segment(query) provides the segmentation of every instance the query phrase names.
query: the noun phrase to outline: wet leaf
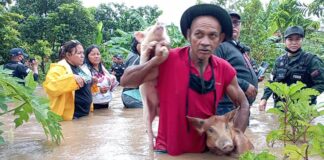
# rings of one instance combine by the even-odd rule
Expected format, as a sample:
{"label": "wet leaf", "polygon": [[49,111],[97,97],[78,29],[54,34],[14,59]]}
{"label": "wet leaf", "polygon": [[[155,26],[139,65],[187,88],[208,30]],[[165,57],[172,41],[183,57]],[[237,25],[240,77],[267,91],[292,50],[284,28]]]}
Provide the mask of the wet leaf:
{"label": "wet leaf", "polygon": [[0,145],[5,144],[4,138],[0,135]]}
{"label": "wet leaf", "polygon": [[[63,136],[61,131],[61,127],[59,123],[61,116],[53,116],[53,115],[49,108],[49,102],[47,98],[43,97],[35,96],[33,93],[35,89],[35,83],[29,83],[25,84],[30,87],[29,88],[21,85],[17,83],[16,78],[9,76],[4,76],[0,68],[0,90],[3,90],[0,95],[0,99],[5,97],[8,102],[12,102],[16,106],[13,106],[13,113],[16,117],[14,121],[16,128],[20,126],[25,122],[27,122],[32,114],[34,114],[36,119],[41,125],[43,129],[46,136],[50,137],[52,141],[58,144],[60,143]],[[3,111],[3,106],[1,103],[1,108]],[[29,80],[33,80],[31,75],[31,76]]]}
{"label": "wet leaf", "polygon": [[288,146],[284,147],[284,154],[287,155],[288,155],[289,159],[298,160],[302,160],[303,158],[303,153],[300,148],[294,145],[286,145]]}
{"label": "wet leaf", "polygon": [[323,108],[324,106],[324,102],[322,102],[316,105],[318,109]]}
{"label": "wet leaf", "polygon": [[323,116],[324,114],[324,110],[321,110],[319,113],[320,116]]}
{"label": "wet leaf", "polygon": [[267,110],[267,113],[271,113],[279,115],[280,114],[282,114],[282,111],[277,108],[271,108]]}
{"label": "wet leaf", "polygon": [[5,104],[1,104],[0,102],[0,109],[5,112],[9,111],[8,110],[8,106]]}
{"label": "wet leaf", "polygon": [[33,112],[33,109],[31,105],[32,104],[26,103],[23,105],[22,106],[22,110],[27,113],[30,114]]}
{"label": "wet leaf", "polygon": [[239,157],[239,160],[254,160],[255,156],[255,154],[253,152],[249,151],[247,152],[244,153],[244,154]]}
{"label": "wet leaf", "polygon": [[277,158],[273,155],[268,152],[264,151],[260,153],[255,157],[255,159],[253,160],[276,160]]}
{"label": "wet leaf", "polygon": [[34,81],[33,72],[29,72],[27,76],[25,78],[25,86],[31,89],[31,91],[34,91],[37,85],[37,82]]}
{"label": "wet leaf", "polygon": [[23,124],[23,120],[19,118],[17,118],[13,121],[15,122],[15,126],[16,128],[22,125]]}
{"label": "wet leaf", "polygon": [[301,125],[308,127],[312,125],[306,122],[301,120],[297,120],[297,122]]}
{"label": "wet leaf", "polygon": [[247,152],[246,152],[242,155],[241,155],[239,159],[242,160],[276,160],[276,157],[267,151],[262,151],[262,152],[257,154],[250,151],[249,151]]}
{"label": "wet leaf", "polygon": [[300,91],[300,90],[306,85],[302,83],[298,83],[299,81],[296,83],[291,85],[289,91],[289,95],[293,96],[296,92]]}
{"label": "wet leaf", "polygon": [[275,130],[271,131],[271,132],[267,134],[266,141],[268,145],[271,143],[273,144],[274,142],[281,139],[283,135],[283,131],[281,130]]}

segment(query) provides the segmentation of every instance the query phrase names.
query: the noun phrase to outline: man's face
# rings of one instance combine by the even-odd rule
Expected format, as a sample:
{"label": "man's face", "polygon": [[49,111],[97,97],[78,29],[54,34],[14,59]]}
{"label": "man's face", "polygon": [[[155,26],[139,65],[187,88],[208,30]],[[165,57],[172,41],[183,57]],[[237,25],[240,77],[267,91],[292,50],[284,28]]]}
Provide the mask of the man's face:
{"label": "man's face", "polygon": [[214,17],[208,16],[202,16],[195,18],[192,23],[190,28],[187,33],[187,38],[191,45],[191,53],[192,59],[197,59],[208,60],[209,57],[213,54],[215,50],[223,40],[225,36],[225,34],[221,32],[221,27],[218,21]]}
{"label": "man's face", "polygon": [[234,40],[238,40],[240,35],[241,23],[240,19],[239,18],[235,16],[231,16],[232,23],[233,27],[233,38]]}
{"label": "man's face", "polygon": [[298,34],[294,34],[289,36],[285,39],[285,44],[288,49],[294,52],[298,50],[300,48],[301,48],[303,38],[299,35]]}
{"label": "man's face", "polygon": [[23,61],[24,59],[24,57],[21,53],[19,56],[18,54],[18,59],[19,61]]}
{"label": "man's face", "polygon": [[121,58],[117,58],[117,61],[115,61],[119,64],[122,64],[123,63],[123,59]]}

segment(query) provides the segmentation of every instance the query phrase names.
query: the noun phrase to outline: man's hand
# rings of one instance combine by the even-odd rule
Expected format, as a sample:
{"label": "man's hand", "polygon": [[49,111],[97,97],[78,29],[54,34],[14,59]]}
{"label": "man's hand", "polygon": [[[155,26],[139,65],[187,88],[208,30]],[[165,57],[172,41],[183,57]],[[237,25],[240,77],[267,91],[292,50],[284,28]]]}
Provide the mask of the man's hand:
{"label": "man's hand", "polygon": [[158,66],[164,62],[167,58],[169,54],[168,42],[161,42],[156,44],[154,45],[156,46],[150,46],[154,44],[152,42],[148,48],[145,54],[149,54],[149,52],[154,50],[153,54],[155,54],[153,58],[147,61],[145,61],[145,56],[142,60],[142,51],[141,54],[141,63],[138,65],[134,65],[126,68],[120,82],[121,86],[126,87],[132,88],[137,87],[143,83],[150,80],[155,79],[157,78],[158,74],[153,70],[158,70]]}
{"label": "man's hand", "polygon": [[250,84],[249,85],[249,86],[245,93],[246,94],[248,98],[254,99],[255,98],[257,94],[257,90],[256,87]]}
{"label": "man's hand", "polygon": [[237,81],[237,77],[235,76],[231,82],[227,87],[226,89],[226,93],[232,101],[233,102],[235,106],[239,106],[239,109],[235,119],[234,120],[234,127],[238,128],[239,129],[243,132],[244,132],[247,126],[249,119],[250,111],[250,107],[247,99],[242,90],[239,86]]}
{"label": "man's hand", "polygon": [[35,59],[31,61],[31,65],[33,72],[34,73],[38,74],[38,63]]}
{"label": "man's hand", "polygon": [[161,42],[156,44],[155,49],[155,55],[152,59],[152,61],[154,61],[157,66],[161,64],[168,58],[169,53],[169,49],[168,45],[169,46],[168,42],[164,41]]}
{"label": "man's hand", "polygon": [[157,41],[153,41],[151,42],[146,45],[141,45],[142,49],[141,47],[141,57],[140,55],[141,61],[140,59],[141,63],[147,62],[150,58],[150,57],[154,56],[155,52],[155,48],[158,43]]}
{"label": "man's hand", "polygon": [[262,99],[259,104],[259,111],[265,111],[266,106],[267,104],[267,100],[266,99]]}

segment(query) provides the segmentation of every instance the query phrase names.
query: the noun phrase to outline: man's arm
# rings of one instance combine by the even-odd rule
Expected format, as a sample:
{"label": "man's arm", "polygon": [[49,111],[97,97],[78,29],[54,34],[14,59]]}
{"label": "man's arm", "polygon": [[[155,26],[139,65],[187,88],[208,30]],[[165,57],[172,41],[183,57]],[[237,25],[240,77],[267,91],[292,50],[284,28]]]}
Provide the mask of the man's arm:
{"label": "man's arm", "polygon": [[[156,63],[155,65],[152,61],[149,61],[139,65],[129,66],[124,72],[124,73],[121,78],[120,83],[121,86],[129,88],[137,87],[143,83],[150,80],[157,78],[158,74],[153,75],[151,74],[150,73],[152,69],[152,68],[156,67]],[[146,77],[150,77],[151,78],[146,78]]]}
{"label": "man's arm", "polygon": [[248,98],[253,99],[255,99],[257,95],[257,88],[251,84],[247,81],[243,79],[239,78],[237,78],[238,83],[242,90]]}
{"label": "man's arm", "polygon": [[238,83],[239,85],[243,91],[243,92],[247,91],[248,88],[250,84],[249,82],[241,78],[237,78]]}
{"label": "man's arm", "polygon": [[263,99],[268,100],[272,94],[273,93],[271,89],[267,87],[265,87],[264,90],[263,96],[261,97],[261,101]]}
{"label": "man's arm", "polygon": [[249,104],[244,93],[238,84],[236,76],[235,76],[231,82],[227,87],[226,89],[226,93],[232,101],[233,102],[235,106],[239,106],[239,109],[236,116],[234,120],[234,127],[239,129],[243,132],[244,132],[247,126],[249,120],[249,116],[250,112]]}
{"label": "man's arm", "polygon": [[[261,97],[261,101],[259,103],[259,109],[260,111],[264,111],[266,107],[267,103],[267,101],[269,98],[273,93],[271,89],[265,86],[263,96]],[[276,66],[278,59],[279,58],[277,58],[274,66],[272,70],[272,73],[271,73],[273,77],[272,78],[272,79],[267,82],[270,82],[271,83],[276,81],[277,77],[276,79],[277,65]]]}
{"label": "man's arm", "polygon": [[[124,87],[130,88],[134,88],[145,82],[156,79],[158,75],[158,72],[152,72],[153,69],[158,69],[155,67],[157,67],[161,64],[167,59],[169,52],[167,54],[163,54],[163,50],[160,49],[168,44],[164,43],[157,43],[159,44],[155,44],[155,56],[153,58],[146,62],[142,64],[128,67],[124,72],[123,76],[121,78],[120,85]],[[154,49],[154,46],[149,46],[147,50],[145,50],[149,53],[150,51]]]}
{"label": "man's arm", "polygon": [[31,68],[33,72],[34,81],[38,81],[38,76],[39,78],[38,73],[38,62],[35,60],[34,59],[31,63]]}

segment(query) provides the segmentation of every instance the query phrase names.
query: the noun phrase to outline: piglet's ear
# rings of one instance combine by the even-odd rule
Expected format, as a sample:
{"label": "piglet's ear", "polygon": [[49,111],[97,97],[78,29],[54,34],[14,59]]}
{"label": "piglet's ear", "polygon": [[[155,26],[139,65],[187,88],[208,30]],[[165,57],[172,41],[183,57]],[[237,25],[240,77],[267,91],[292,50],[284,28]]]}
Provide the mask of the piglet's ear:
{"label": "piglet's ear", "polygon": [[205,124],[205,120],[203,119],[193,117],[187,116],[186,116],[188,120],[188,121],[190,124],[191,125],[201,134],[205,132],[205,130],[203,126]]}
{"label": "piglet's ear", "polygon": [[145,36],[144,32],[140,31],[136,31],[135,33],[134,31],[134,35],[135,39],[139,42],[142,42]]}
{"label": "piglet's ear", "polygon": [[230,122],[232,122],[236,114],[238,109],[236,109],[232,110],[232,111],[225,114],[224,116],[225,116],[227,121]]}

